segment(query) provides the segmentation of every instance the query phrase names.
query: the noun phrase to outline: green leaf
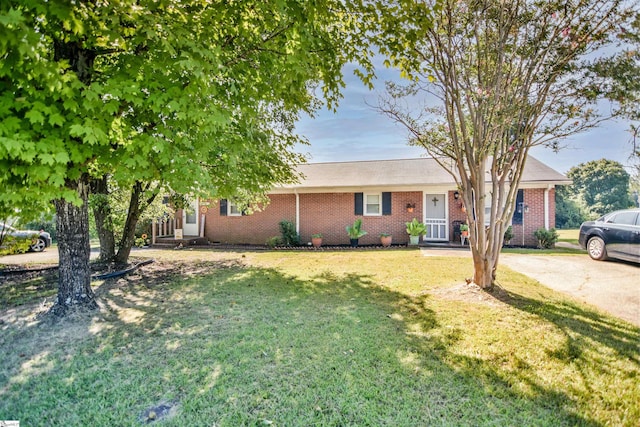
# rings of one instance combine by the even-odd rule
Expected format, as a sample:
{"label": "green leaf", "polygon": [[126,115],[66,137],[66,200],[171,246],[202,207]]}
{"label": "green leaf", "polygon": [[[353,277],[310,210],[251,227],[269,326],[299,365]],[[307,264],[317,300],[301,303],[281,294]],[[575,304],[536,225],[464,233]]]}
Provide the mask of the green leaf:
{"label": "green leaf", "polygon": [[31,123],[32,124],[37,124],[44,125],[45,118],[41,112],[35,109],[32,109],[25,114],[25,116]]}

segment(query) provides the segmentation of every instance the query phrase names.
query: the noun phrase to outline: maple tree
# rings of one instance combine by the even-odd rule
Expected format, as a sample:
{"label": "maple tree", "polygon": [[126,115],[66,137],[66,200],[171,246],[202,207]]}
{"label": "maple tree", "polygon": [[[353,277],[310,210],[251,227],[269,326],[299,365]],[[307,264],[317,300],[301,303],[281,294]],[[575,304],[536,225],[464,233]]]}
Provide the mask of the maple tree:
{"label": "maple tree", "polygon": [[142,190],[155,181],[183,194],[225,196],[241,188],[258,193],[274,183],[296,179],[291,166],[302,159],[291,150],[301,139],[292,132],[299,111],[313,112],[323,100],[330,108],[337,103],[342,85],[342,65],[349,61],[361,63],[364,76],[371,71],[368,49],[362,49],[359,24],[349,12],[350,2],[275,0],[218,2],[141,0],[137,2],[49,1],[21,0],[0,5],[0,152],[0,200],[19,207],[30,201],[53,201],[57,215],[60,262],[58,296],[52,312],[62,315],[72,306],[95,307],[96,302],[90,286],[88,216],[87,200],[92,181],[109,175],[121,185]]}
{"label": "maple tree", "polygon": [[[634,12],[625,1],[581,0],[577,1],[479,0],[407,1],[397,1],[397,7],[389,9],[380,8],[380,14],[386,17],[376,39],[388,66],[398,67],[413,82],[407,85],[389,85],[389,95],[378,105],[381,111],[406,127],[411,134],[411,143],[422,147],[455,179],[467,211],[474,268],[473,282],[489,290],[494,284],[504,233],[513,216],[517,192],[529,151],[534,146],[547,145],[555,149],[561,148],[561,139],[597,125],[605,117],[598,113],[597,102],[607,95],[605,89],[612,77],[593,71],[603,60],[603,48],[616,46],[618,34],[627,27]],[[423,108],[406,107],[422,99],[428,105]]]}

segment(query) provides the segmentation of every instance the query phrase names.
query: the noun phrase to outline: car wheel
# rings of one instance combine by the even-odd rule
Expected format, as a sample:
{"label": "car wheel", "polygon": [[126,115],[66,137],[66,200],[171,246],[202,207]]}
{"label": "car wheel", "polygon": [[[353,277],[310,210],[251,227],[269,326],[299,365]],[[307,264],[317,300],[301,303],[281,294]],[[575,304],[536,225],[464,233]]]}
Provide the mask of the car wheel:
{"label": "car wheel", "polygon": [[606,260],[607,258],[606,245],[602,238],[595,236],[590,238],[587,245],[587,251],[590,257],[595,260]]}
{"label": "car wheel", "polygon": [[31,250],[35,252],[43,252],[46,247],[46,243],[43,238],[38,238],[36,242],[30,247]]}

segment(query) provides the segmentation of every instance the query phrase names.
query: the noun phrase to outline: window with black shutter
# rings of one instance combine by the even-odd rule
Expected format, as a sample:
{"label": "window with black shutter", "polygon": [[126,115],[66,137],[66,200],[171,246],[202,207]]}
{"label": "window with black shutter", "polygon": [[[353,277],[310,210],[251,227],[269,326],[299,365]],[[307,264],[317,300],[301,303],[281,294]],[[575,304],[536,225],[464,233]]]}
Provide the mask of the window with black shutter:
{"label": "window with black shutter", "polygon": [[355,193],[354,196],[354,214],[357,215],[363,215],[363,193]]}
{"label": "window with black shutter", "polygon": [[391,215],[392,213],[392,207],[391,209],[392,199],[391,192],[383,192],[382,195],[382,215]]}
{"label": "window with black shutter", "polygon": [[516,201],[515,210],[513,215],[512,224],[522,224],[523,214],[522,215],[523,205],[523,190],[519,189],[517,193]]}

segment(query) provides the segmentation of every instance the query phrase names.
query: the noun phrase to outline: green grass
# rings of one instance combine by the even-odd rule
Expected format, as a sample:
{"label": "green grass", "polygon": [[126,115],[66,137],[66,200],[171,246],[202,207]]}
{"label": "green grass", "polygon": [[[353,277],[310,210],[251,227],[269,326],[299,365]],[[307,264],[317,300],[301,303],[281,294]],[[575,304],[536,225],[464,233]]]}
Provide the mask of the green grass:
{"label": "green grass", "polygon": [[4,322],[0,324],[0,419],[15,419],[28,426],[141,426],[149,408],[162,404],[174,407],[173,415],[156,424],[166,426],[287,426],[550,425],[637,425],[640,418],[640,382],[639,329],[571,300],[503,267],[499,272],[501,288],[491,296],[462,284],[472,271],[469,258],[422,257],[417,251],[217,253],[201,251],[148,251],[148,255],[178,263],[183,274],[164,275],[150,272],[102,285],[98,290],[103,310],[54,323],[33,321],[27,306],[2,308]]}
{"label": "green grass", "polygon": [[558,234],[560,242],[564,242],[573,244],[578,245],[579,243],[578,241],[579,229],[558,229],[560,230],[556,230]]}

